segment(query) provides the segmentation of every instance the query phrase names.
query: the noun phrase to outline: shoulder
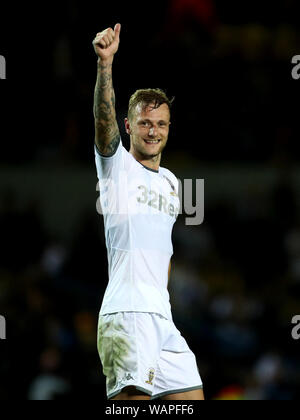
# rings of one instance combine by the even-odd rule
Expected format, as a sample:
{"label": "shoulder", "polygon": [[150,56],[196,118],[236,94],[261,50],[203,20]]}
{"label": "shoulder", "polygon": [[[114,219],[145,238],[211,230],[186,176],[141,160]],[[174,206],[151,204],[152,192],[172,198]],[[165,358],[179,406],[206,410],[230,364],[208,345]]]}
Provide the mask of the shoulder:
{"label": "shoulder", "polygon": [[175,187],[176,191],[178,191],[178,183],[179,185],[178,179],[173,172],[172,173],[169,169],[162,167],[161,166],[161,171],[163,176],[169,181],[169,183]]}
{"label": "shoulder", "polygon": [[162,167],[160,167],[162,174],[170,178],[175,181],[176,180],[177,182],[177,178],[174,173],[169,170],[169,169]]}
{"label": "shoulder", "polygon": [[98,178],[111,178],[115,177],[119,178],[120,171],[124,171],[129,172],[133,168],[135,161],[133,157],[126,149],[123,144],[122,138],[120,136],[119,141],[117,148],[111,156],[106,156],[101,154],[95,144],[95,159]]}
{"label": "shoulder", "polygon": [[94,145],[95,153],[98,158],[105,160],[114,160],[116,156],[120,154],[122,152],[123,146],[122,140],[120,136],[119,136],[117,137],[116,137],[114,141],[113,141],[109,144],[110,152],[111,153],[105,154],[101,153],[96,143]]}
{"label": "shoulder", "polygon": [[95,143],[94,147],[95,151],[96,159],[101,162],[115,162],[121,159],[125,161],[125,162],[130,161],[132,156],[131,155],[124,146],[123,142],[121,137],[119,137],[113,149],[113,152],[109,155],[105,155],[100,152]]}

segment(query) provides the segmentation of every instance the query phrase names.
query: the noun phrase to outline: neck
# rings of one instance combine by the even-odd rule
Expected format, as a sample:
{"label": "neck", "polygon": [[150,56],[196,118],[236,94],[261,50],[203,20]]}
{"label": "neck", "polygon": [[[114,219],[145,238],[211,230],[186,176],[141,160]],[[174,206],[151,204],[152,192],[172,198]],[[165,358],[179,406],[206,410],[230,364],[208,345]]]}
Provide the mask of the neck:
{"label": "neck", "polygon": [[147,157],[138,152],[131,147],[129,151],[129,153],[131,153],[135,159],[143,165],[151,169],[158,171],[159,169],[160,164],[161,160],[161,154],[151,157]]}

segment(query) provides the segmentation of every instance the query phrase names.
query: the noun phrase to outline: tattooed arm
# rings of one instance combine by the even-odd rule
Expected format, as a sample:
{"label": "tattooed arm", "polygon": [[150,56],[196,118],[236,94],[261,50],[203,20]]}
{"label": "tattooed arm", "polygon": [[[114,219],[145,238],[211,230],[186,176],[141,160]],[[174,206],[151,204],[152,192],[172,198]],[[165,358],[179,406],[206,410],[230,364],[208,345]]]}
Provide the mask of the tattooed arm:
{"label": "tattooed arm", "polygon": [[93,44],[95,51],[98,56],[97,71],[97,78],[94,95],[94,108],[95,130],[95,143],[100,153],[106,156],[112,156],[115,152],[120,141],[120,134],[116,118],[115,103],[115,96],[112,79],[112,66],[114,55],[117,52],[119,44],[120,24],[117,24],[114,30],[109,28],[102,32],[97,34]]}

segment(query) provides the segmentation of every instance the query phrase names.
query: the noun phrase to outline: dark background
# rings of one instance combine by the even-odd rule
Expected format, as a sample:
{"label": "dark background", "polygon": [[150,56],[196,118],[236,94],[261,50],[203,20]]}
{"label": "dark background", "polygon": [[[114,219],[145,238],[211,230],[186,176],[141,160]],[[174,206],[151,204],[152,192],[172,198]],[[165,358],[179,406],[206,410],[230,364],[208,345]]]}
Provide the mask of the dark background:
{"label": "dark background", "polygon": [[130,95],[138,88],[159,87],[175,98],[169,142],[161,163],[181,178],[205,178],[205,221],[201,226],[187,227],[181,215],[173,232],[174,252],[170,291],[174,320],[196,355],[207,398],[282,399],[299,399],[300,379],[300,342],[291,339],[292,317],[300,312],[299,136],[298,126],[300,81],[291,79],[292,57],[300,53],[299,2],[291,0],[273,2],[204,0],[170,0],[136,4],[125,2],[54,2],[37,5],[20,4],[1,12],[0,52],[7,60],[7,80],[0,80],[1,109],[0,200],[0,313],[7,319],[7,340],[0,341],[0,399],[76,399],[105,400],[105,382],[96,348],[97,317],[107,280],[107,264],[102,221],[96,212],[96,175],[93,150],[93,93],[96,75],[96,59],[91,43],[96,33],[118,22],[122,24],[120,48],[115,58],[113,70],[119,124],[125,146],[129,148],[129,139],[124,132],[123,123]]}

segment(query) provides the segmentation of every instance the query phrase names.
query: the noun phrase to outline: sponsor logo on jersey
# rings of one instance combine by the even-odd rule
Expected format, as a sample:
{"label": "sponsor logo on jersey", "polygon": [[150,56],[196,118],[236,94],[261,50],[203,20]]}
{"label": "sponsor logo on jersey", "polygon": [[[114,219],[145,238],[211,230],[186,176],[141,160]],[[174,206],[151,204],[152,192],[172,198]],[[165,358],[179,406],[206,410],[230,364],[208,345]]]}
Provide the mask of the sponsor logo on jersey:
{"label": "sponsor logo on jersey", "polygon": [[153,190],[148,190],[147,186],[141,185],[138,188],[141,196],[137,197],[137,201],[141,204],[145,204],[169,215],[169,216],[177,218],[179,211],[179,207],[175,207],[173,203],[168,201],[168,199],[163,195]]}

